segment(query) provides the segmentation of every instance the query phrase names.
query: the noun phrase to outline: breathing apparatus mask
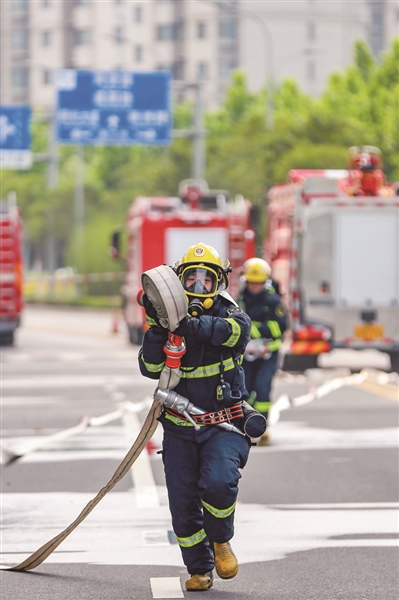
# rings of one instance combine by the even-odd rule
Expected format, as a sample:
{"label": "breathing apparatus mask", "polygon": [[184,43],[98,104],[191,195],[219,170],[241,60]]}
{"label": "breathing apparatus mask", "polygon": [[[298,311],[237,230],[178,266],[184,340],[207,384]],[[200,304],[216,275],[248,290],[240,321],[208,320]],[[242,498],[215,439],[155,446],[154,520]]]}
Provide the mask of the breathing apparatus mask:
{"label": "breathing apparatus mask", "polygon": [[202,315],[204,310],[212,307],[213,303],[213,298],[218,292],[218,276],[214,270],[203,266],[196,267],[191,266],[182,271],[181,279],[183,287],[189,300],[188,312],[191,316],[198,317]]}

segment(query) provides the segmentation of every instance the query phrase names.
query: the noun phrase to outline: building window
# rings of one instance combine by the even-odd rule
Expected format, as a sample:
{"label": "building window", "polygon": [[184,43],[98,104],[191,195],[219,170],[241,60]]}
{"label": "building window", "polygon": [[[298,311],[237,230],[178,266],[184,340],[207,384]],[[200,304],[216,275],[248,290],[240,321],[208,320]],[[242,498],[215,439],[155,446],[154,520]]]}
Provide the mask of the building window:
{"label": "building window", "polygon": [[143,48],[141,45],[137,45],[135,48],[135,58],[136,62],[142,62],[143,60]]}
{"label": "building window", "polygon": [[50,69],[44,69],[43,72],[43,83],[44,85],[48,85],[52,83],[52,73]]}
{"label": "building window", "polygon": [[184,62],[182,59],[178,59],[180,60],[175,61],[172,67],[172,71],[173,73],[174,79],[179,80],[184,80]]}
{"label": "building window", "polygon": [[206,23],[201,21],[197,23],[197,37],[201,39],[205,39],[207,36],[207,30]]}
{"label": "building window", "polygon": [[221,80],[222,81],[227,82],[230,78],[231,73],[236,67],[236,63],[234,59],[232,58],[222,58],[219,62],[219,76]]}
{"label": "building window", "polygon": [[20,13],[27,12],[28,10],[28,0],[14,0],[11,4],[11,9],[13,13]]}
{"label": "building window", "polygon": [[307,24],[307,40],[310,41],[314,41],[316,38],[316,27],[314,22],[310,21]]}
{"label": "building window", "polygon": [[44,31],[42,34],[42,45],[45,46],[50,46],[51,44],[51,32],[49,31]]}
{"label": "building window", "polygon": [[224,40],[235,41],[237,38],[237,25],[236,21],[232,20],[224,20],[219,23],[219,37]]}
{"label": "building window", "polygon": [[308,80],[310,81],[314,81],[316,78],[316,66],[314,61],[308,61],[306,65],[306,75]]}
{"label": "building window", "polygon": [[11,47],[13,51],[23,51],[27,50],[28,46],[28,34],[27,30],[20,29],[22,30],[15,30],[11,32]]}
{"label": "building window", "polygon": [[204,62],[199,62],[197,65],[197,80],[200,81],[206,80],[208,77],[208,63]]}
{"label": "building window", "polygon": [[124,42],[124,38],[123,29],[121,26],[116,26],[114,30],[114,34],[113,36],[116,43],[121,44]]}
{"label": "building window", "polygon": [[28,86],[28,69],[25,67],[17,67],[12,69],[11,76],[11,81],[12,89],[17,91],[20,90],[25,90]]}
{"label": "building window", "polygon": [[164,41],[171,41],[179,39],[182,39],[183,33],[183,23],[179,22],[180,23],[172,23],[160,25],[157,28],[157,39]]}
{"label": "building window", "polygon": [[137,22],[142,22],[143,20],[143,9],[141,5],[139,5],[134,8],[134,20]]}
{"label": "building window", "polygon": [[75,45],[89,45],[91,42],[91,30],[87,29],[83,29],[81,30],[75,30]]}

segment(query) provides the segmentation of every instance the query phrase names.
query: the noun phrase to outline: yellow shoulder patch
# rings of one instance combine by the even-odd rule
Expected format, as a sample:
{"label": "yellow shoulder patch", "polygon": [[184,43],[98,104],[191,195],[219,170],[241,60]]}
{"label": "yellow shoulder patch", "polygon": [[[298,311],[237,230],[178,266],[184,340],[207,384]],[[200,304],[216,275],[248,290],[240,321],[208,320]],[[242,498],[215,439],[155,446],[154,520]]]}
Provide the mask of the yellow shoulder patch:
{"label": "yellow shoulder patch", "polygon": [[285,316],[286,314],[286,309],[284,305],[280,303],[281,304],[278,304],[275,310],[276,316],[281,317]]}

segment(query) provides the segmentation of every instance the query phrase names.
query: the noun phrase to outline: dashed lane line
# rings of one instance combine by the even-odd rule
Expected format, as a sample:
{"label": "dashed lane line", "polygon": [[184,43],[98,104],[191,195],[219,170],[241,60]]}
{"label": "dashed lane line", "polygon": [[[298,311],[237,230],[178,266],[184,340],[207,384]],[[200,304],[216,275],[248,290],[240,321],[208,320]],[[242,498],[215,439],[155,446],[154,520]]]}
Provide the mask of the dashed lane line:
{"label": "dashed lane line", "polygon": [[184,594],[181,587],[180,578],[178,577],[163,577],[161,578],[150,578],[151,589],[152,593],[154,599],[172,599],[184,598]]}

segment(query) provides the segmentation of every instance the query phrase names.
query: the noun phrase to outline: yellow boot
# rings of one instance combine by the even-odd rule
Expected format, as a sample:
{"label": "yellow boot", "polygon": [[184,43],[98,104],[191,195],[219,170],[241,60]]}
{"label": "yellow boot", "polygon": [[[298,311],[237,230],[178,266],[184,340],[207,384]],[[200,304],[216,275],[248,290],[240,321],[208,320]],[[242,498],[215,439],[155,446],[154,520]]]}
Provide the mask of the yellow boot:
{"label": "yellow boot", "polygon": [[187,591],[205,591],[211,588],[213,584],[213,572],[211,571],[204,574],[194,574],[186,581],[185,586]]}
{"label": "yellow boot", "polygon": [[216,571],[220,578],[225,579],[230,579],[236,576],[238,571],[238,563],[237,559],[232,550],[229,542],[219,543],[214,542],[213,545],[215,564]]}

